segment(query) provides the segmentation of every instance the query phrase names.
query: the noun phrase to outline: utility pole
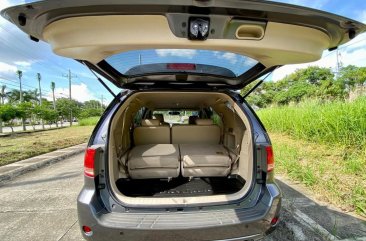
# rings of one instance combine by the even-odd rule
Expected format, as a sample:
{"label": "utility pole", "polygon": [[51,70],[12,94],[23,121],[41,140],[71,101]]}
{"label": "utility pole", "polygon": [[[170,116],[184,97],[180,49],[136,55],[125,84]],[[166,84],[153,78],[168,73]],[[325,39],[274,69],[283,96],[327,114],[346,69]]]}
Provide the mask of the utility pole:
{"label": "utility pole", "polygon": [[[39,73],[37,73],[37,78],[39,85],[39,96],[40,100],[39,101],[40,106],[42,106],[42,99],[41,84],[41,74]],[[42,129],[44,129],[44,122],[42,118],[41,121]]]}
{"label": "utility pole", "polygon": [[62,76],[68,78],[69,82],[69,92],[70,108],[70,116],[69,123],[70,121],[70,126],[72,126],[72,120],[73,120],[72,116],[72,112],[71,103],[72,99],[71,90],[71,86],[72,78],[77,78],[77,76],[72,74],[70,69],[69,68],[68,74],[65,74]]}
{"label": "utility pole", "polygon": [[338,76],[341,69],[342,69],[341,54],[337,48],[336,53],[336,77]]}
{"label": "utility pole", "polygon": [[101,108],[102,110],[104,106],[103,102],[104,104],[104,99],[106,98],[103,97],[103,93],[101,96]]}

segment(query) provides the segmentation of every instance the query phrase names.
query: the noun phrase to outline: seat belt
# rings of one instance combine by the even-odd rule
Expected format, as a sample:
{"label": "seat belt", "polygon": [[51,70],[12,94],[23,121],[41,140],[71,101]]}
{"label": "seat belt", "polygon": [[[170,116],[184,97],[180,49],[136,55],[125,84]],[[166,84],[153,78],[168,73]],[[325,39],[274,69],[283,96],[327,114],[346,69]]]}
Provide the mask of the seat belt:
{"label": "seat belt", "polygon": [[219,115],[220,116],[222,125],[220,128],[220,133],[221,131],[220,136],[220,143],[225,144],[224,142],[225,138],[225,125],[223,117],[223,114],[221,113],[217,115]]}
{"label": "seat belt", "polygon": [[[234,150],[234,155],[235,153],[236,157],[233,163],[232,164],[232,169],[233,169],[240,158],[240,149],[241,145],[239,144],[237,144]],[[236,125],[236,117],[237,113],[234,106],[229,106],[232,108],[230,108],[233,112],[234,125]],[[235,137],[235,141],[236,143],[236,139]]]}
{"label": "seat belt", "polygon": [[123,110],[122,117],[123,115],[122,122],[122,126],[121,131],[122,141],[120,145],[117,149],[117,159],[121,166],[124,171],[125,171],[126,175],[128,175],[127,166],[127,159],[124,163],[122,159],[124,155],[128,152],[128,147],[126,151],[123,151],[123,147],[125,136],[124,138],[123,132],[125,124],[125,119],[127,111],[129,108],[129,106],[128,105],[124,111]]}

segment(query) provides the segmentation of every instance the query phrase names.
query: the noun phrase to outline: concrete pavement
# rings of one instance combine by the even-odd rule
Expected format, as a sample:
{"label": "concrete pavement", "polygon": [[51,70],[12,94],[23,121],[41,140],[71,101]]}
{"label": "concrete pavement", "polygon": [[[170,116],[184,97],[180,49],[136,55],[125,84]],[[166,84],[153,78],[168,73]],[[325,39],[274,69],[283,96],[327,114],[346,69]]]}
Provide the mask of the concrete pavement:
{"label": "concrete pavement", "polygon": [[78,154],[85,151],[86,145],[85,143],[80,145],[72,146],[67,148],[61,149],[51,152],[37,156],[20,161],[16,162],[0,167],[0,185],[5,182],[27,172],[37,169],[46,165],[54,163],[76,154]]}
{"label": "concrete pavement", "polygon": [[[83,154],[79,154],[44,168],[33,171],[20,176],[0,187],[0,240],[48,240],[83,240],[79,228],[76,209],[76,199],[83,182]],[[366,236],[366,224],[356,217],[338,212],[325,206],[319,205],[295,189],[292,185],[288,185],[283,181],[278,181],[284,193],[284,208],[279,226],[270,236],[266,237],[265,241],[300,240],[366,240],[363,236]],[[339,220],[333,224],[333,219]]]}

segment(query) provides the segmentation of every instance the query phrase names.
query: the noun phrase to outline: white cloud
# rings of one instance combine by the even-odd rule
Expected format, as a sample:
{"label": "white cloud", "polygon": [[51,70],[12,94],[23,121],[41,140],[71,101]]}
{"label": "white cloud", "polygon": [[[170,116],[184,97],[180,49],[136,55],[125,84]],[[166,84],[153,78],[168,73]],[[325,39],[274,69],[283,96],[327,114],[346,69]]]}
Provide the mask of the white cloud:
{"label": "white cloud", "polygon": [[15,61],[14,64],[21,67],[30,67],[32,63],[33,62],[28,61],[30,62],[26,61]]}
{"label": "white cloud", "polygon": [[15,76],[15,75],[17,68],[16,66],[12,65],[2,62],[0,62],[0,77],[7,78]]}
{"label": "white cloud", "polygon": [[12,5],[8,0],[1,0],[0,3],[0,12],[3,8],[4,9]]}
{"label": "white cloud", "polygon": [[26,71],[30,70],[33,63],[37,61],[15,61],[14,63],[17,67],[18,68],[22,70],[22,71]]}
{"label": "white cloud", "polygon": [[227,52],[228,53],[224,53],[222,56],[222,58],[226,59],[227,60],[232,64],[233,64],[237,63],[238,59],[237,61],[237,56],[236,54]]}
{"label": "white cloud", "polygon": [[236,54],[227,52],[226,54],[225,52],[222,56],[222,58],[226,59],[227,60],[232,64],[235,64],[237,61],[237,56]]}
{"label": "white cloud", "polygon": [[177,57],[183,57],[192,59],[197,53],[197,51],[196,50],[188,49],[159,49],[155,50],[158,55],[162,57],[174,56]]}
{"label": "white cloud", "polygon": [[224,59],[228,61],[232,64],[236,64],[238,61],[237,55],[233,53],[227,52],[213,51],[214,56],[215,56],[219,59]]}
{"label": "white cloud", "polygon": [[[72,84],[71,87],[72,94],[72,98],[78,101],[83,102],[88,100],[97,99],[94,94],[88,88],[86,84],[82,83],[78,84]],[[56,98],[68,98],[69,94],[69,89],[67,88],[55,88],[55,94]],[[48,96],[46,96],[47,99],[52,100],[52,93],[49,93]]]}

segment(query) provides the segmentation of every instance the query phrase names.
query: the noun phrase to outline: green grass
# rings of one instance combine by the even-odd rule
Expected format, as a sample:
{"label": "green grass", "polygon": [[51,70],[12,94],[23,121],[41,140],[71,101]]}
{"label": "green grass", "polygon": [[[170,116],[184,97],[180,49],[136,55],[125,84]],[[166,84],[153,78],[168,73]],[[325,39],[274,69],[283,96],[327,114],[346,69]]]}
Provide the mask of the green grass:
{"label": "green grass", "polygon": [[321,143],[338,144],[352,148],[358,147],[363,152],[366,145],[366,98],[360,98],[353,102],[335,102],[322,104],[317,101],[308,101],[295,106],[275,107],[261,110],[257,113],[266,127],[271,131],[275,131],[288,134],[294,137],[316,142]]}
{"label": "green grass", "polygon": [[88,117],[90,118],[80,119],[79,122],[79,126],[94,126],[96,125],[100,118],[101,117]]}
{"label": "green grass", "polygon": [[316,101],[308,101],[295,106],[275,107],[261,110],[257,113],[269,131],[275,151],[276,171],[304,184],[323,200],[334,204],[346,210],[353,210],[366,217],[366,173],[363,169],[366,165],[366,98],[362,98],[350,103],[338,102],[321,104]]}
{"label": "green grass", "polygon": [[45,153],[75,145],[87,142],[94,127],[90,126],[75,126],[66,128],[56,129],[39,132],[19,133],[15,133],[9,136],[0,137],[0,166],[35,156]]}
{"label": "green grass", "polygon": [[322,144],[296,139],[285,134],[271,132],[270,135],[274,149],[276,165],[275,172],[286,176],[293,180],[299,181],[312,190],[317,197],[323,201],[329,202],[345,210],[354,211],[361,215],[366,216],[366,173],[362,170],[366,165],[366,161],[365,157],[360,156],[347,160],[344,159],[344,149],[334,146]]}

